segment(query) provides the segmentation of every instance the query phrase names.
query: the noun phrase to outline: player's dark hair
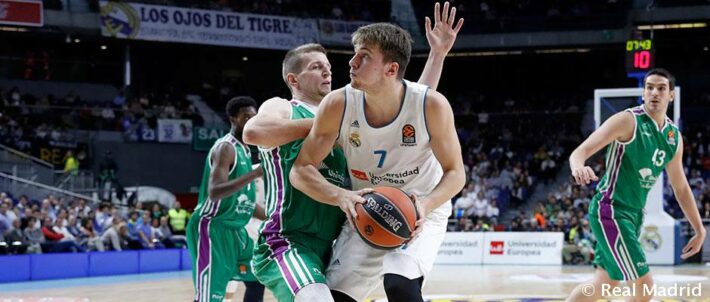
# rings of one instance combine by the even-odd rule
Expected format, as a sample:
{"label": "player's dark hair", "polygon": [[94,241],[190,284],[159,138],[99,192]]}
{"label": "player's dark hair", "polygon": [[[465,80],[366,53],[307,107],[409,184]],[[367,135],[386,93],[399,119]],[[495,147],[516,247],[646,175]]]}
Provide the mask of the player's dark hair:
{"label": "player's dark hair", "polygon": [[240,96],[232,98],[227,104],[226,107],[226,112],[229,117],[236,117],[242,108],[247,107],[254,106],[252,107],[257,108],[257,104],[255,100],[248,96]]}
{"label": "player's dark hair", "polygon": [[645,76],[644,75],[644,80],[643,82],[645,86],[646,80],[649,76],[656,75],[663,77],[665,77],[669,82],[669,88],[671,91],[674,90],[675,86],[675,78],[668,70],[661,68],[654,68],[647,72]]}

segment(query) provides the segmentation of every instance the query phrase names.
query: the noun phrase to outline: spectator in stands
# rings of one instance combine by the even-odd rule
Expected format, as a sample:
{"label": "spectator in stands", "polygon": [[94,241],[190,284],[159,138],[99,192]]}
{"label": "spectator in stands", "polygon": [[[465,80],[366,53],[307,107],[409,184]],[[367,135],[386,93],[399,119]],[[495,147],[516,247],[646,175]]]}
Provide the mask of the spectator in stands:
{"label": "spectator in stands", "polygon": [[535,228],[545,229],[547,225],[547,222],[545,216],[545,208],[543,207],[541,203],[540,203],[535,211],[534,218],[534,219],[536,223]]}
{"label": "spectator in stands", "polygon": [[25,210],[31,208],[31,206],[29,200],[27,196],[23,194],[23,195],[20,196],[18,200],[18,204],[15,206],[20,210],[24,217]]}
{"label": "spectator in stands", "polygon": [[548,194],[548,199],[547,204],[543,207],[545,208],[545,212],[551,216],[552,217],[556,217],[557,215],[561,210],[561,206],[558,201],[557,197],[555,197],[555,195],[551,193]]}
{"label": "spectator in stands", "polygon": [[104,244],[102,238],[97,235],[93,228],[93,221],[89,218],[83,218],[81,221],[80,233],[79,237],[82,241],[82,246],[86,246],[91,252],[91,250],[104,251],[105,249]]}
{"label": "spectator in stands", "polygon": [[457,218],[465,217],[471,214],[471,210],[473,206],[474,201],[473,197],[473,193],[470,191],[472,187],[470,185],[466,187],[465,186],[459,197],[455,200],[454,205],[454,216]]}
{"label": "spectator in stands", "polygon": [[70,232],[67,226],[68,224],[67,220],[63,218],[57,218],[55,221],[53,228],[52,226],[53,231],[62,235],[62,237],[59,241],[63,242],[68,241],[74,242],[74,243],[78,244],[78,241],[77,241],[75,236]]}
{"label": "spectator in stands", "polygon": [[150,213],[146,211],[143,215],[142,223],[137,227],[137,231],[138,237],[143,248],[151,249],[155,249],[156,247],[155,237],[152,229],[151,222]]}
{"label": "spectator in stands", "polygon": [[21,227],[21,223],[20,219],[16,219],[12,221],[12,229],[5,232],[4,236],[8,246],[9,253],[14,254],[24,254],[27,249],[27,243],[25,239],[24,233]]}
{"label": "spectator in stands", "polygon": [[69,233],[78,241],[79,237],[81,234],[80,226],[75,215],[70,215],[68,219],[67,218],[66,228]]}
{"label": "spectator in stands", "polygon": [[168,214],[169,220],[170,225],[174,234],[179,235],[185,235],[185,229],[187,221],[189,217],[189,213],[184,209],[182,209],[180,201],[175,201],[173,208],[169,210]]}
{"label": "spectator in stands", "polygon": [[62,224],[62,220],[57,220],[57,224],[53,225],[52,220],[48,217],[44,219],[43,224],[41,230],[48,244],[48,248],[50,252],[83,252],[84,250],[75,243],[77,242],[70,240],[63,240],[65,235],[55,230],[61,228],[54,228]]}
{"label": "spectator in stands", "polygon": [[128,228],[126,224],[119,219],[115,219],[112,226],[107,229],[101,237],[101,240],[108,249],[109,250],[118,251],[122,251],[126,246],[123,239],[128,237]]}
{"label": "spectator in stands", "polygon": [[151,219],[158,219],[158,220],[163,216],[163,212],[162,211],[161,206],[159,203],[155,203],[152,208],[151,215]]}
{"label": "spectator in stands", "polygon": [[474,200],[473,205],[471,219],[476,222],[482,218],[486,217],[486,213],[489,204],[488,199],[485,198],[485,193],[482,189],[481,191],[479,191]]}
{"label": "spectator in stands", "polygon": [[3,202],[1,203],[0,204],[0,234],[4,234],[8,230],[12,229],[12,222],[8,216],[8,208],[7,203]]}
{"label": "spectator in stands", "polygon": [[78,198],[76,203],[75,210],[76,211],[78,216],[83,218],[88,216],[89,212],[92,211],[90,207],[86,205],[86,200],[82,198]]}
{"label": "spectator in stands", "polygon": [[45,239],[43,234],[38,223],[37,218],[33,216],[29,216],[27,220],[27,224],[24,230],[25,239],[28,245],[27,253],[40,254],[42,253],[42,249],[41,245],[45,243]]}
{"label": "spectator in stands", "polygon": [[499,210],[497,206],[497,201],[496,199],[492,199],[489,204],[487,209],[486,212],[487,221],[492,225],[497,225],[498,223]]}
{"label": "spectator in stands", "polygon": [[47,214],[52,220],[56,219],[56,211],[52,204],[52,203],[49,198],[47,198],[42,201],[41,211]]}
{"label": "spectator in stands", "polygon": [[64,171],[65,175],[70,176],[74,176],[78,174],[79,167],[79,163],[77,159],[74,155],[72,150],[68,150],[66,153],[64,161],[65,165],[64,166]]}
{"label": "spectator in stands", "polygon": [[479,219],[471,230],[471,231],[478,232],[490,231],[490,227],[483,219]]}

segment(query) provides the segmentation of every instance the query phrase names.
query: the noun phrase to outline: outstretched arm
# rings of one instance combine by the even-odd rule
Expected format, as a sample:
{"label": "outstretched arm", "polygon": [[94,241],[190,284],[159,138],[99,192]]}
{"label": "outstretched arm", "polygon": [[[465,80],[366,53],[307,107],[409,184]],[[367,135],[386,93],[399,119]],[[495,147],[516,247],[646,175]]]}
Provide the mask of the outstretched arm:
{"label": "outstretched arm", "polygon": [[627,141],[633,137],[633,132],[635,128],[635,121],[633,116],[627,112],[620,112],[615,114],[602,124],[602,126],[596,130],[581,144],[573,151],[569,158],[570,168],[577,185],[585,185],[598,179],[591,167],[585,165],[586,160],[614,140]]}
{"label": "outstretched arm", "polygon": [[311,128],[313,123],[313,119],[305,119],[291,120],[291,106],[287,100],[281,98],[275,97],[264,102],[260,107],[257,115],[253,117],[246,123],[243,134],[243,139],[245,143],[258,146],[265,148],[277,147],[302,138],[306,137]]}
{"label": "outstretched arm", "polygon": [[228,180],[229,172],[232,166],[238,164],[235,160],[235,151],[233,145],[226,143],[221,143],[212,154],[211,159],[212,167],[210,175],[208,192],[210,200],[219,200],[233,194],[249,184],[256,178],[263,176],[263,170],[259,167],[244,175],[232,180]]}
{"label": "outstretched arm", "polygon": [[298,156],[290,172],[289,179],[294,187],[317,201],[327,204],[339,206],[346,214],[351,224],[353,217],[358,217],[353,206],[357,203],[363,203],[362,194],[371,190],[362,190],[355,192],[344,189],[330,183],[322,176],[317,168],[332,150],[337,138],[345,104],[344,99],[343,88],[330,93],[323,99],[316,117],[313,128],[306,138]]}
{"label": "outstretched arm", "polygon": [[[686,259],[699,252],[702,247],[706,234],[696,203],[696,201],[693,195],[682,166],[683,140],[680,138],[677,152],[666,168],[669,180],[672,186],[676,198],[682,210],[696,233],[689,241],[682,251],[681,259]],[[683,138],[679,133],[678,137]]]}
{"label": "outstretched arm", "polygon": [[315,119],[313,128],[306,138],[303,144],[299,154],[290,172],[290,180],[293,186],[317,201],[333,205],[337,205],[337,196],[344,190],[330,183],[322,176],[317,168],[331,151],[336,141],[344,107],[344,103],[342,90],[336,90],[325,97],[319,107],[319,110]]}
{"label": "outstretched arm", "polygon": [[434,8],[434,27],[431,26],[431,21],[429,17],[425,17],[425,27],[426,35],[430,48],[430,52],[426,63],[418,83],[429,86],[431,89],[436,90],[442,73],[444,60],[453,46],[458,33],[463,25],[464,19],[460,18],[454,27],[456,8],[452,7],[449,11],[449,2],[444,3],[443,13],[440,9],[440,5],[437,1]]}

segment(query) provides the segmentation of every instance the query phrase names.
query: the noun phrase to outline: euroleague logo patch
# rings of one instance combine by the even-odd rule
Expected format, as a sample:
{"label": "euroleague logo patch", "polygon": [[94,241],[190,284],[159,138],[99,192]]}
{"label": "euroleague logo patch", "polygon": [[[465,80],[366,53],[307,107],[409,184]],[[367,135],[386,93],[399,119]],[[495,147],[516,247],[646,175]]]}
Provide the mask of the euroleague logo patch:
{"label": "euroleague logo patch", "polygon": [[409,124],[406,124],[402,129],[402,142],[401,146],[415,146],[416,144],[416,130],[413,125]]}

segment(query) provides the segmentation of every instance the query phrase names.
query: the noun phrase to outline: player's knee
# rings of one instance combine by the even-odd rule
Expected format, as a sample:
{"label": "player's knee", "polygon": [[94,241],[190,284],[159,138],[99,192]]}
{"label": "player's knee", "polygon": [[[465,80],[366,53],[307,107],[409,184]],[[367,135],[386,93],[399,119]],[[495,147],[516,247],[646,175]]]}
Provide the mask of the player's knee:
{"label": "player's knee", "polygon": [[329,289],[326,284],[320,283],[314,283],[304,286],[295,296],[294,302],[334,302]]}
{"label": "player's knee", "polygon": [[423,277],[415,279],[409,279],[403,276],[394,274],[385,274],[384,279],[384,288],[389,302],[402,302],[423,301],[421,294],[421,289]]}

